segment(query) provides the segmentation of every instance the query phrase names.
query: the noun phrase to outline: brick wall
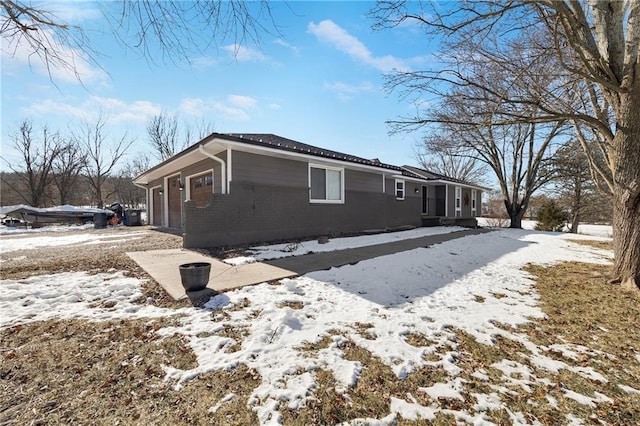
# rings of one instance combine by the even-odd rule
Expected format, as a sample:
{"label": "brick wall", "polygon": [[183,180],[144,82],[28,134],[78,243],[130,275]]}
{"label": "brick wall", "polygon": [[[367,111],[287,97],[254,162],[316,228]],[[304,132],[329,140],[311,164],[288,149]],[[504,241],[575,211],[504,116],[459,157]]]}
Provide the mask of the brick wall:
{"label": "brick wall", "polygon": [[394,195],[346,190],[344,204],[309,204],[308,188],[263,185],[250,182],[231,182],[231,194],[213,194],[208,205],[204,207],[198,207],[192,202],[186,202],[184,206],[184,247],[189,248],[198,248],[228,246],[268,241],[292,239],[322,235],[335,235],[372,229],[387,229],[408,225],[421,226],[421,199],[417,197],[409,197],[402,201],[396,200]]}

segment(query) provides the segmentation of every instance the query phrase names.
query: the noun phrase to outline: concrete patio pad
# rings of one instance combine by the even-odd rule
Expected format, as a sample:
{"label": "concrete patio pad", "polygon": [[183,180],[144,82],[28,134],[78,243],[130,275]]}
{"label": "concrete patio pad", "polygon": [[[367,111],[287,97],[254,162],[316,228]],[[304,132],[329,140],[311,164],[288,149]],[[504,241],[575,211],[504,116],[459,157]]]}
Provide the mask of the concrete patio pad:
{"label": "concrete patio pad", "polygon": [[254,263],[237,266],[232,266],[212,257],[206,256],[197,252],[183,249],[168,249],[125,253],[131,258],[167,291],[170,296],[176,300],[182,299],[187,295],[181,283],[179,265],[186,263],[199,262],[207,262],[211,263],[210,279],[207,288],[211,294],[211,290],[218,292],[285,278],[298,275],[297,273],[274,266],[261,263]]}

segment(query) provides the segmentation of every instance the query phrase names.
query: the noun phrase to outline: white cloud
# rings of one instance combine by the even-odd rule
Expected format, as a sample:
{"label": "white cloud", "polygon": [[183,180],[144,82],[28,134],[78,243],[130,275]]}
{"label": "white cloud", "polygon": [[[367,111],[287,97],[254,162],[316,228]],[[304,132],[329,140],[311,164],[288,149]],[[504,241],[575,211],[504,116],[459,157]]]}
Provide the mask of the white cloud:
{"label": "white cloud", "polygon": [[284,47],[292,51],[293,53],[298,54],[299,52],[299,48],[279,38],[273,41],[273,43]]}
{"label": "white cloud", "polygon": [[60,60],[55,60],[54,56],[48,58],[49,63],[36,54],[24,38],[2,38],[2,57],[3,69],[8,65],[12,68],[19,68],[23,73],[25,67],[45,76],[51,76],[52,80],[75,84],[84,83],[100,84],[107,80],[108,76],[103,70],[93,65],[86,59],[86,55],[79,49],[71,48],[56,41],[52,31],[48,30],[39,30],[37,33],[42,43],[56,53]]}
{"label": "white cloud", "polygon": [[280,105],[276,103],[272,103],[268,105],[268,108],[272,110],[280,110],[282,108],[281,105]]}
{"label": "white cloud", "polygon": [[250,112],[258,107],[258,100],[249,96],[237,95],[228,95],[224,101],[214,100],[206,100],[199,98],[186,98],[182,100],[178,109],[181,114],[199,117],[215,115],[227,120],[234,121],[247,121],[251,119]]}
{"label": "white cloud", "polygon": [[50,99],[47,99],[42,101],[34,103],[24,109],[28,113],[42,116],[47,115],[58,115],[67,116],[70,118],[89,119],[90,113],[84,109],[82,105],[74,106],[67,103],[55,101]]}
{"label": "white cloud", "polygon": [[358,85],[351,85],[346,83],[340,82],[324,82],[324,88],[335,93],[339,99],[343,101],[347,101],[351,99],[356,95],[366,92],[370,92],[374,90],[373,85],[369,82],[363,82]]}
{"label": "white cloud", "polygon": [[259,50],[236,44],[232,44],[223,47],[224,50],[228,52],[239,62],[264,62],[268,60],[267,56],[266,56],[261,52]]}
{"label": "white cloud", "polygon": [[216,102],[213,106],[216,112],[219,114],[225,119],[233,121],[247,121],[251,118],[247,111],[241,108],[231,106],[221,102]]}
{"label": "white cloud", "polygon": [[317,24],[313,22],[309,23],[308,27],[308,31],[321,41],[328,43],[357,61],[373,67],[383,72],[389,72],[394,69],[403,70],[409,69],[402,60],[396,58],[391,55],[379,56],[374,56],[372,52],[360,41],[345,30],[330,20],[324,20]]}
{"label": "white cloud", "polygon": [[76,2],[57,2],[47,3],[47,8],[51,13],[60,22],[72,22],[81,23],[88,20],[95,19],[99,19],[104,16],[100,9],[92,7],[94,3],[88,2]]}
{"label": "white cloud", "polygon": [[210,68],[216,65],[218,62],[215,58],[207,56],[201,56],[203,57],[192,58],[190,61],[193,67],[197,69],[201,69]]}
{"label": "white cloud", "polygon": [[186,115],[200,117],[198,116],[203,116],[205,111],[210,109],[210,107],[203,99],[199,98],[183,98],[178,108],[179,112]]}
{"label": "white cloud", "polygon": [[77,105],[67,102],[56,101],[49,99],[34,103],[24,109],[26,113],[42,116],[51,115],[63,116],[70,119],[76,119],[92,121],[96,119],[101,114],[107,118],[111,123],[133,123],[137,124],[146,123],[148,119],[160,113],[162,110],[161,106],[147,101],[135,101],[130,103],[114,98],[107,98],[92,96]]}
{"label": "white cloud", "polygon": [[248,96],[236,95],[230,95],[226,98],[230,104],[244,109],[252,109],[256,107],[258,102],[256,99]]}

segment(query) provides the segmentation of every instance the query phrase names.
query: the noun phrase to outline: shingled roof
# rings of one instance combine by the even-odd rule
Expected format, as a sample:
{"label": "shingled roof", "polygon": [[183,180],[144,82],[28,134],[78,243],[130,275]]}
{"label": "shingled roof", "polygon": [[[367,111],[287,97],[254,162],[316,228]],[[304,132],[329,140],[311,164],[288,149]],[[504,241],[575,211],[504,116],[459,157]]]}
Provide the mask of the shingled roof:
{"label": "shingled roof", "polygon": [[405,168],[380,162],[378,158],[372,159],[367,159],[360,157],[314,146],[272,134],[250,134],[221,134],[224,136],[232,138],[236,141],[260,146],[264,146],[282,150],[306,154],[326,158],[383,168],[395,171],[405,176],[420,179],[425,179],[421,175],[417,174],[412,171]]}
{"label": "shingled roof", "polygon": [[[407,167],[401,167],[381,162],[379,159],[368,159],[340,152],[322,148],[300,142],[273,134],[247,133],[212,133],[201,141],[187,148],[181,152],[148,170],[139,176],[144,175],[151,171],[159,168],[171,162],[176,158],[196,150],[199,145],[208,140],[219,139],[250,145],[269,148],[323,158],[386,169],[395,172],[399,175],[420,180],[430,180],[430,178],[424,176]],[[452,180],[452,179],[444,177],[437,177],[443,179]]]}
{"label": "shingled roof", "polygon": [[400,172],[403,170],[400,167],[383,163],[376,159],[367,159],[360,157],[314,146],[272,134],[255,134],[251,133],[239,134],[230,134],[221,134],[221,136],[229,137],[236,141],[259,146],[264,146],[282,150],[294,152],[326,158],[379,167],[386,168]]}
{"label": "shingled roof", "polygon": [[467,182],[467,181],[451,177],[416,167],[405,165],[401,168],[407,171],[418,176],[423,179],[430,180],[444,180],[469,186],[477,187],[483,189],[488,189],[473,183]]}

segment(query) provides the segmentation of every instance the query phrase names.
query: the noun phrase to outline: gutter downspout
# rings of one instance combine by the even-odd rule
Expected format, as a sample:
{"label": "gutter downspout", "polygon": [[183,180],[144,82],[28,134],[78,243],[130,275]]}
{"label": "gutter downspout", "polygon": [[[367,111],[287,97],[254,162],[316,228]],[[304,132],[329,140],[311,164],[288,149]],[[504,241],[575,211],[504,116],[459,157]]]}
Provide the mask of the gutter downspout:
{"label": "gutter downspout", "polygon": [[149,189],[146,185],[142,185],[137,183],[134,181],[132,181],[134,185],[135,186],[145,190],[146,207],[147,213],[147,224],[149,224],[149,214],[150,210],[149,197]]}
{"label": "gutter downspout", "polygon": [[216,156],[205,150],[202,144],[199,147],[199,152],[221,164],[221,192],[226,195],[227,193],[226,166],[225,162],[221,159]]}

